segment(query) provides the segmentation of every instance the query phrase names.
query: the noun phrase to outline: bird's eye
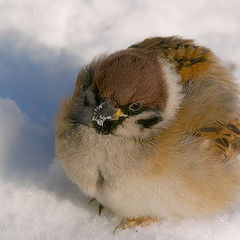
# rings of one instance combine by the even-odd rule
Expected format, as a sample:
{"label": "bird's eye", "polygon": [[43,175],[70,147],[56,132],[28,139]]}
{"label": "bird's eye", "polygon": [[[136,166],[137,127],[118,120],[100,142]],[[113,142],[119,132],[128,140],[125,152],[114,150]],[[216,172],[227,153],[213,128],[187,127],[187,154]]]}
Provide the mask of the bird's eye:
{"label": "bird's eye", "polygon": [[141,109],[142,105],[142,104],[138,102],[134,102],[136,103],[132,103],[129,107],[129,110],[135,112],[139,111]]}

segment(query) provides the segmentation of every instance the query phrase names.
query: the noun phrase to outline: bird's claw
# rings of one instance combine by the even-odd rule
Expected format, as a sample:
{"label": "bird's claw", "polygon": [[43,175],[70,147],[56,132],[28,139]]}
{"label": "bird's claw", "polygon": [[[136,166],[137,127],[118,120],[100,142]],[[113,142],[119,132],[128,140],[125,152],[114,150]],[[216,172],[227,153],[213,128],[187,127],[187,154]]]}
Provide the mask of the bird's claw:
{"label": "bird's claw", "polygon": [[113,235],[118,229],[122,228],[123,229],[132,228],[138,226],[145,227],[152,223],[159,221],[155,218],[147,217],[141,217],[143,218],[130,219],[126,219],[122,220],[120,224],[116,226],[116,227],[113,232]]}
{"label": "bird's claw", "polygon": [[105,207],[101,204],[99,204],[99,211],[98,209],[99,217],[101,215],[102,211],[104,208]]}
{"label": "bird's claw", "polygon": [[89,204],[90,206],[90,204],[97,199],[93,198],[89,201],[88,205]]}
{"label": "bird's claw", "polygon": [[[104,206],[103,205],[99,203],[99,207],[98,211],[99,217],[101,215],[102,211],[104,208]],[[90,204],[97,199],[93,198],[89,201],[88,205],[89,204],[90,206]]]}

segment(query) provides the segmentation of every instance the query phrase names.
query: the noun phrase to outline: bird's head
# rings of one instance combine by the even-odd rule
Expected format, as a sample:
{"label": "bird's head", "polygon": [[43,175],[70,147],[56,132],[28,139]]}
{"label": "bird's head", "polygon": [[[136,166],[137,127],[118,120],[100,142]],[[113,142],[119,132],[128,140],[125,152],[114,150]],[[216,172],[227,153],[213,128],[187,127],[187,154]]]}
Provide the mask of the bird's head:
{"label": "bird's head", "polygon": [[82,87],[76,86],[75,91],[74,98],[77,99],[78,104],[72,116],[80,122],[94,128],[100,134],[112,134],[120,136],[135,137],[143,138],[152,136],[168,125],[175,115],[181,99],[181,88],[179,84],[179,75],[172,69],[168,63],[162,60],[154,54],[145,50],[137,49],[129,49],[107,56],[100,61],[90,70],[85,70],[84,74],[80,73],[77,85],[81,84],[88,78],[89,82]]}

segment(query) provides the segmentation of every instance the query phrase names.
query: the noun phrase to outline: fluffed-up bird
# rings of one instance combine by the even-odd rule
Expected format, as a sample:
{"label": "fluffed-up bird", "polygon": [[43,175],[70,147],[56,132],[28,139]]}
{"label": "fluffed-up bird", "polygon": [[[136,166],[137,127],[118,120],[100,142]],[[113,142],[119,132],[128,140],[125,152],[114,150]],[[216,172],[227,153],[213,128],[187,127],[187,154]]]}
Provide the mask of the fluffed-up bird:
{"label": "fluffed-up bird", "polygon": [[69,178],[88,196],[97,200],[121,219],[123,228],[139,225],[145,225],[161,219],[209,216],[222,212],[234,204],[239,197],[240,183],[240,161],[237,156],[240,150],[239,95],[238,87],[232,75],[210,49],[195,44],[192,40],[187,40],[177,37],[153,37],[133,45],[128,48],[109,55],[99,57],[83,68],[79,73],[73,95],[63,101],[56,123],[56,152]]}

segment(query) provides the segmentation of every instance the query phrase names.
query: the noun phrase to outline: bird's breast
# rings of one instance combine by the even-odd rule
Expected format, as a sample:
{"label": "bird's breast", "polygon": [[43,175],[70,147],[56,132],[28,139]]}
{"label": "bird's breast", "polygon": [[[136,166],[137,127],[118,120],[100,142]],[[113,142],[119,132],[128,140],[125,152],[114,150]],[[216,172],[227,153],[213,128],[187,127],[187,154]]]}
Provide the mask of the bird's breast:
{"label": "bird's breast", "polygon": [[65,157],[61,159],[63,167],[73,182],[75,182],[86,195],[95,197],[97,191],[101,191],[106,185],[110,189],[114,189],[117,183],[121,183],[129,175],[136,174],[136,172],[140,172],[146,159],[146,154],[151,156],[150,151],[143,150],[143,147],[137,144],[133,141],[127,138],[117,137],[113,135],[105,135],[99,134],[93,129],[82,127],[81,131],[79,131],[77,136],[73,136],[74,141],[64,141],[62,149],[64,149]]}

